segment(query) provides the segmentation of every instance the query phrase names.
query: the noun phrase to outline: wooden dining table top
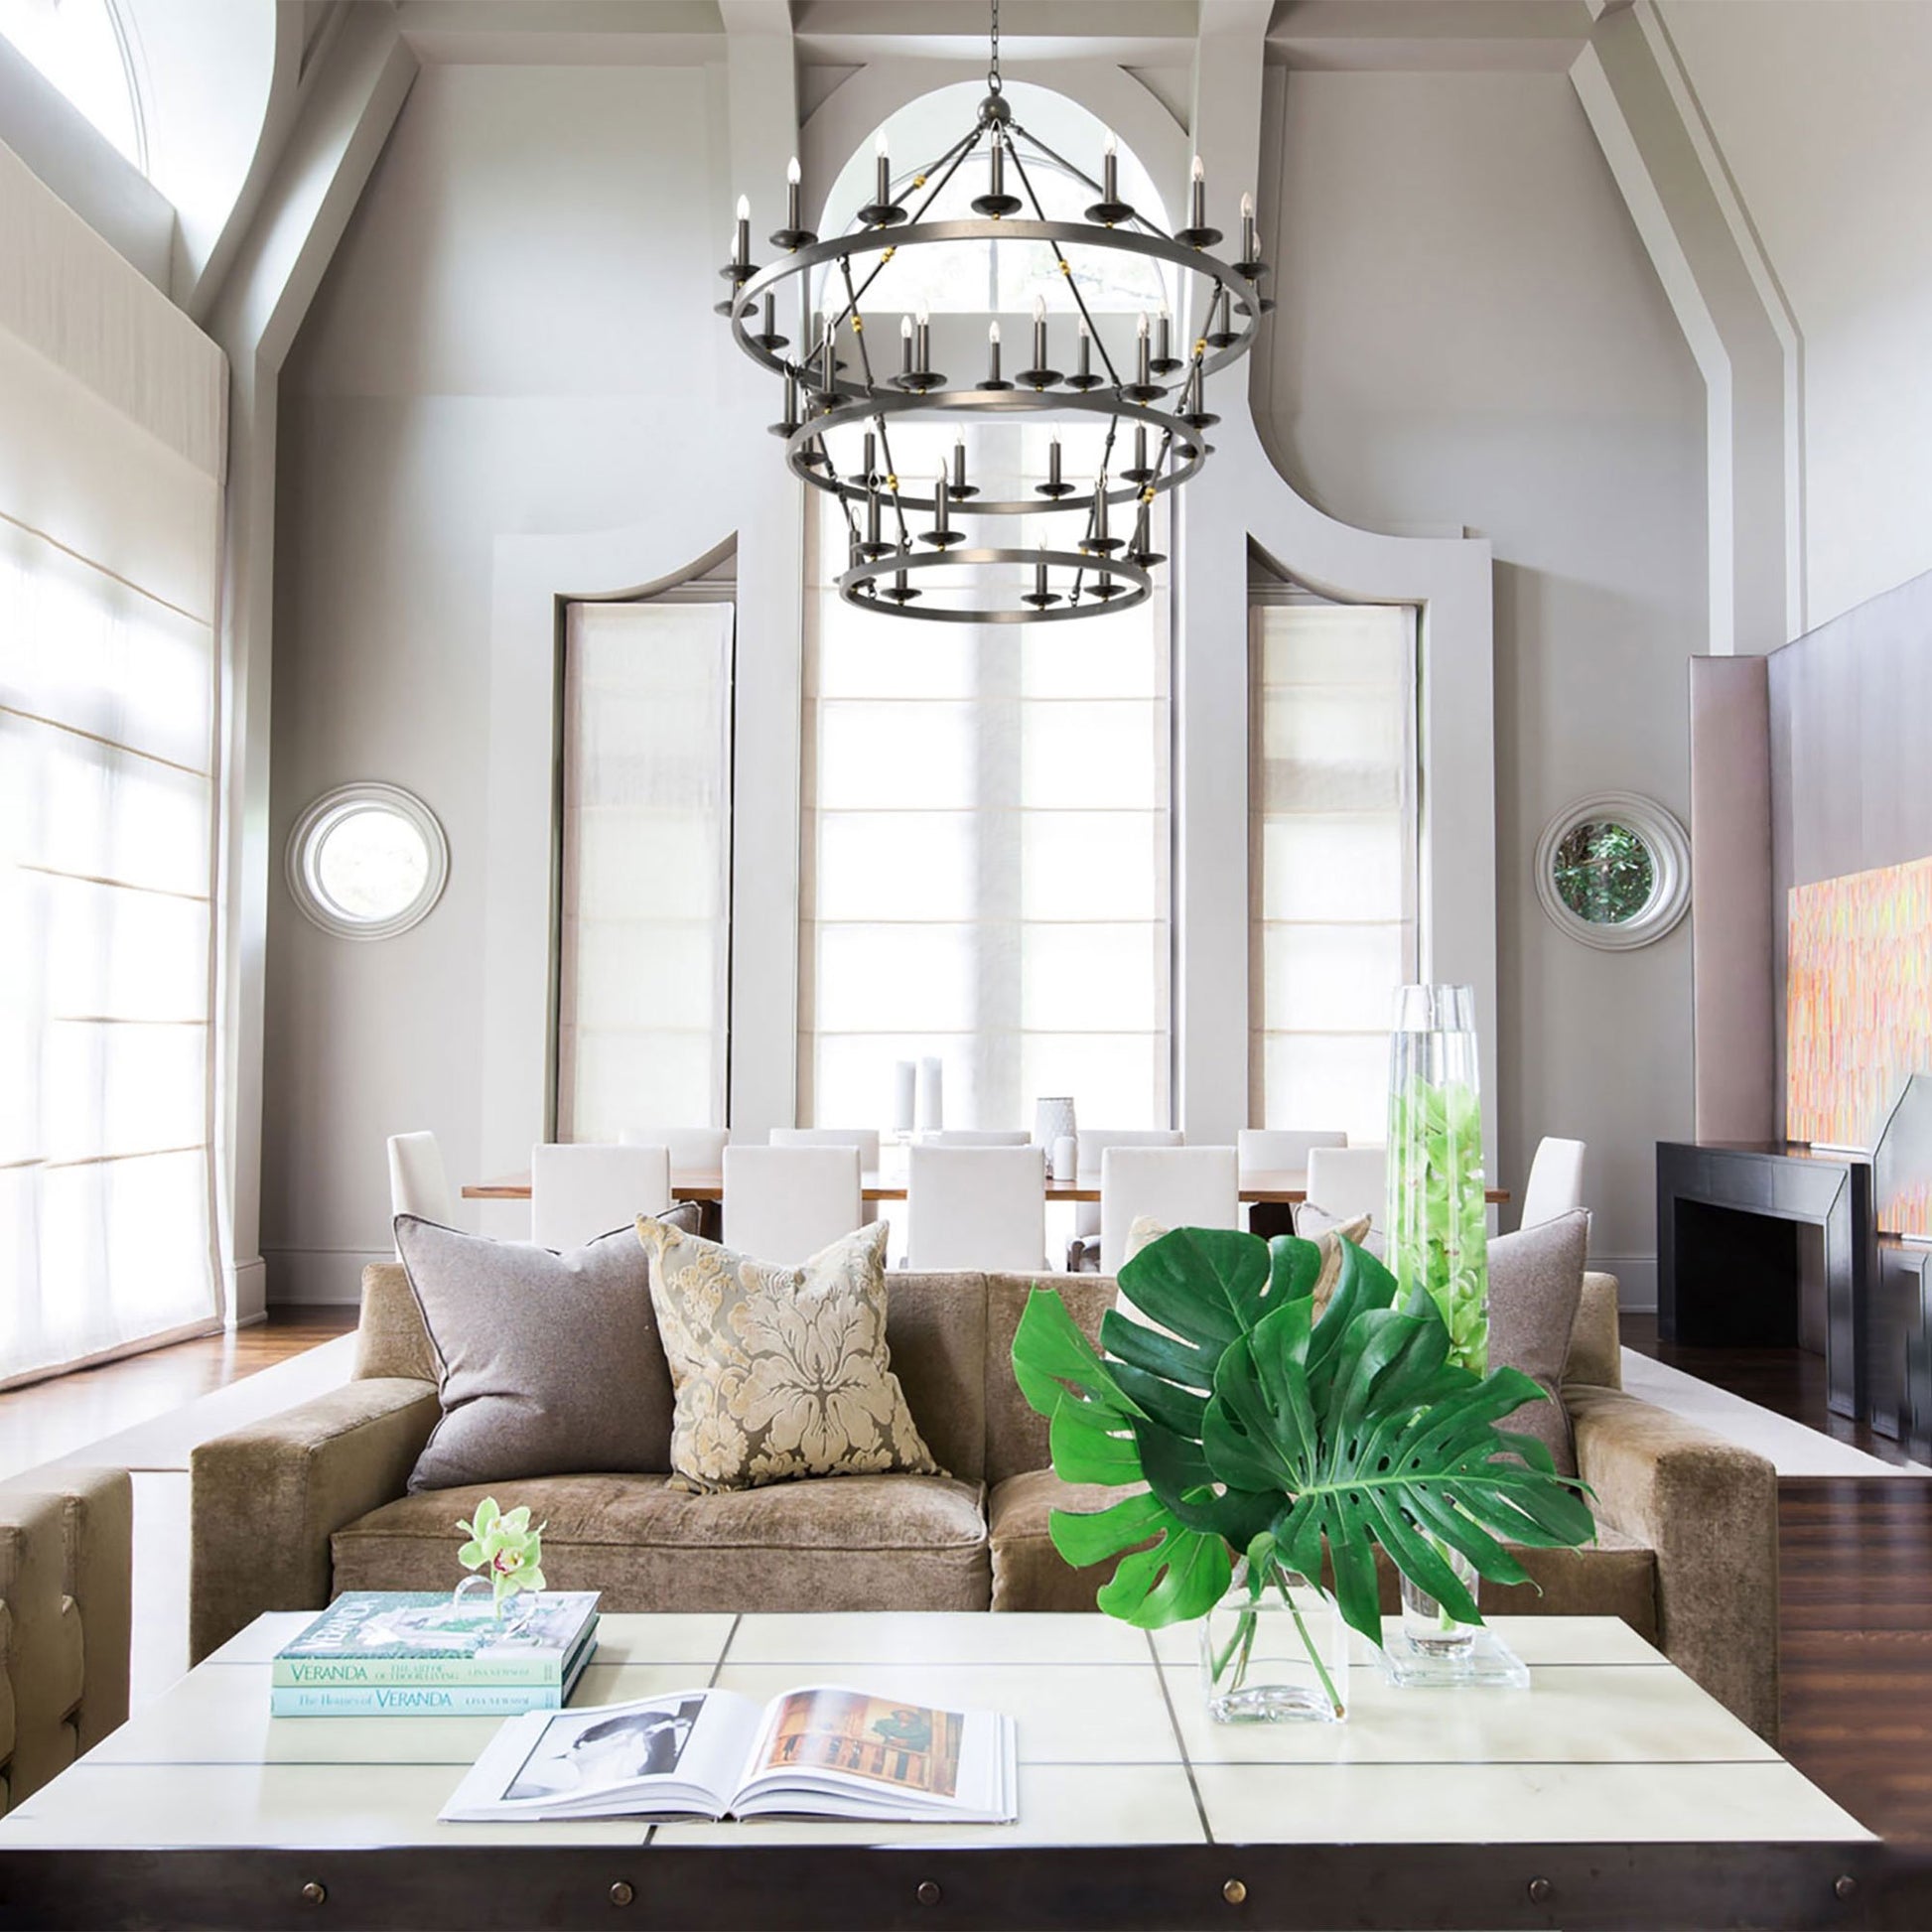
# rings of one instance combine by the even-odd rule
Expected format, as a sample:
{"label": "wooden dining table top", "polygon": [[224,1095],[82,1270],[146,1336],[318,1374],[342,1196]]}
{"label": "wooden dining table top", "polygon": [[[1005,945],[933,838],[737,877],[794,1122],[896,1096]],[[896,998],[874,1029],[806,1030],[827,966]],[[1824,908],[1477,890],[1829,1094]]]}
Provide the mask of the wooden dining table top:
{"label": "wooden dining table top", "polygon": [[[1299,1204],[1307,1199],[1306,1174],[1298,1170],[1247,1170],[1239,1175],[1240,1200],[1249,1203]],[[530,1174],[523,1173],[463,1185],[462,1197],[467,1200],[528,1201],[531,1191]],[[724,1179],[720,1172],[678,1172],[672,1175],[672,1194],[678,1201],[723,1199]],[[1089,1180],[1069,1181],[1049,1178],[1044,1188],[1047,1202],[1098,1202],[1101,1198],[1100,1185]],[[907,1198],[906,1181],[870,1170],[862,1175],[863,1197],[868,1201],[896,1201]],[[1507,1189],[1488,1189],[1484,1197],[1490,1204],[1502,1204],[1511,1198]]]}

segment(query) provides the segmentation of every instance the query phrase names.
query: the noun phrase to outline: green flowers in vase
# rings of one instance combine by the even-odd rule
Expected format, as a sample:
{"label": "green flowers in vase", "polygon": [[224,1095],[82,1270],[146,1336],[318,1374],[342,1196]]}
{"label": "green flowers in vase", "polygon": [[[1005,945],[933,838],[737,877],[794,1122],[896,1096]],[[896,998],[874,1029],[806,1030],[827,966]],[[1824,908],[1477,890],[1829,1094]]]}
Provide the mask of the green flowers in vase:
{"label": "green flowers in vase", "polygon": [[458,1521],[457,1527],[468,1539],[458,1551],[458,1561],[464,1568],[487,1578],[491,1586],[492,1603],[500,1615],[504,1601],[520,1592],[539,1592],[547,1587],[541,1568],[541,1535],[548,1524],[530,1527],[530,1509],[523,1505],[502,1513],[494,1499],[487,1496],[477,1505],[473,1522]]}
{"label": "green flowers in vase", "polygon": [[1543,1444],[1496,1426],[1525,1402],[1544,1399],[1533,1379],[1509,1367],[1480,1374],[1453,1361],[1451,1329],[1431,1295],[1413,1292],[1398,1309],[1396,1279],[1370,1255],[1344,1242],[1341,1274],[1324,1311],[1314,1307],[1322,1254],[1315,1243],[1282,1235],[1270,1243],[1234,1230],[1177,1229],[1150,1245],[1120,1270],[1120,1295],[1148,1319],[1109,1310],[1096,1350],[1053,1292],[1034,1290],[1017,1332],[1012,1357],[1022,1395],[1050,1422],[1051,1462],[1063,1480],[1116,1487],[1122,1499],[1095,1513],[1053,1512],[1049,1527],[1056,1549],[1075,1567],[1121,1559],[1095,1600],[1108,1613],[1145,1628],[1205,1616],[1229,1591],[1237,1559],[1245,1560],[1257,1602],[1279,1568],[1329,1589],[1347,1623],[1379,1645],[1382,1632],[1374,1549],[1382,1546],[1400,1572],[1466,1621],[1480,1622],[1475,1600],[1438,1545],[1459,1553],[1479,1576],[1504,1585],[1527,1580],[1504,1540],[1535,1547],[1577,1547],[1595,1531],[1579,1482],[1559,1476]]}
{"label": "green flowers in vase", "polygon": [[1431,1081],[1417,1072],[1391,1088],[1389,1164],[1390,1204],[1388,1262],[1396,1281],[1423,1289],[1438,1308],[1450,1334],[1450,1361],[1481,1375],[1488,1360],[1487,1282],[1487,1231],[1480,1101],[1473,1080]]}

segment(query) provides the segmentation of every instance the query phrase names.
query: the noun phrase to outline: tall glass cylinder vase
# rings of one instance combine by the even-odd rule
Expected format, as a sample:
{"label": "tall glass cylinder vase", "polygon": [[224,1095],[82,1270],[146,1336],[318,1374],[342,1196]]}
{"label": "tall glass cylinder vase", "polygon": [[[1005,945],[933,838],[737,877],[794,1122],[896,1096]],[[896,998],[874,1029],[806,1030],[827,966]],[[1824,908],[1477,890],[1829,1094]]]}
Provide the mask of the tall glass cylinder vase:
{"label": "tall glass cylinder vase", "polygon": [[[1404,1294],[1420,1286],[1439,1308],[1450,1334],[1450,1360],[1481,1375],[1488,1367],[1487,1235],[1483,1142],[1473,989],[1463,986],[1410,985],[1398,990],[1391,1040],[1388,1162],[1387,1260]],[[1411,1585],[1405,1590],[1405,1629],[1427,1633],[1428,1648],[1439,1656],[1472,1648],[1475,1626],[1460,1623]],[[1467,1567],[1445,1546],[1438,1546],[1462,1578]]]}

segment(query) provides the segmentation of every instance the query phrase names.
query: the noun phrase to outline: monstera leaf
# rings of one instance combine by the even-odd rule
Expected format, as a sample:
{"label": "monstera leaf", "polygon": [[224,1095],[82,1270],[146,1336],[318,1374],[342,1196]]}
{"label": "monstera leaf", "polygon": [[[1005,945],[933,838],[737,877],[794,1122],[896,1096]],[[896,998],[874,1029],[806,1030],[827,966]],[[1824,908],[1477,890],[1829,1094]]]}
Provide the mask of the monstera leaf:
{"label": "monstera leaf", "polygon": [[1526,1375],[1503,1369],[1481,1378],[1449,1363],[1450,1336],[1433,1301],[1417,1292],[1397,1311],[1395,1279],[1370,1256],[1345,1242],[1338,1284],[1318,1320],[1311,1298],[1321,1259],[1315,1244],[1282,1236],[1268,1245],[1237,1231],[1178,1229],[1152,1244],[1120,1271],[1121,1295],[1159,1327],[1108,1311],[1097,1350],[1050,1290],[1034,1290],[1013,1342],[1016,1379],[1030,1405],[1049,1419],[1052,1465],[1065,1481],[1135,1489],[1097,1513],[1052,1512],[1054,1546],[1076,1567],[1122,1557],[1096,1602],[1117,1617],[1149,1628],[1204,1614],[1229,1587],[1233,1554],[1266,1547],[1311,1577],[1322,1575],[1324,1548],[1347,1620],[1380,1641],[1373,1546],[1381,1542],[1401,1570],[1463,1621],[1481,1620],[1439,1546],[1458,1551],[1495,1583],[1521,1582],[1525,1574],[1498,1539],[1568,1548],[1594,1533],[1587,1508],[1536,1440],[1499,1431],[1494,1424],[1542,1391]]}

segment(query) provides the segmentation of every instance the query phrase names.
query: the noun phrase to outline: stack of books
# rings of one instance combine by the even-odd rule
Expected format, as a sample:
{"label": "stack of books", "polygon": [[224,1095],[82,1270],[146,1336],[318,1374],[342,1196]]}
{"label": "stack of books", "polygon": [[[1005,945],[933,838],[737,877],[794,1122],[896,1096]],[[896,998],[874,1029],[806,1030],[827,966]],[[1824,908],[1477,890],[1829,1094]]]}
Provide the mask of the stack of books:
{"label": "stack of books", "polygon": [[499,1717],[562,1709],[596,1646],[598,1592],[541,1592],[527,1620],[516,1605],[514,1621],[498,1622],[487,1601],[453,1603],[450,1592],[349,1592],[341,1596],[277,1654],[273,1662],[271,1712],[274,1717]]}

